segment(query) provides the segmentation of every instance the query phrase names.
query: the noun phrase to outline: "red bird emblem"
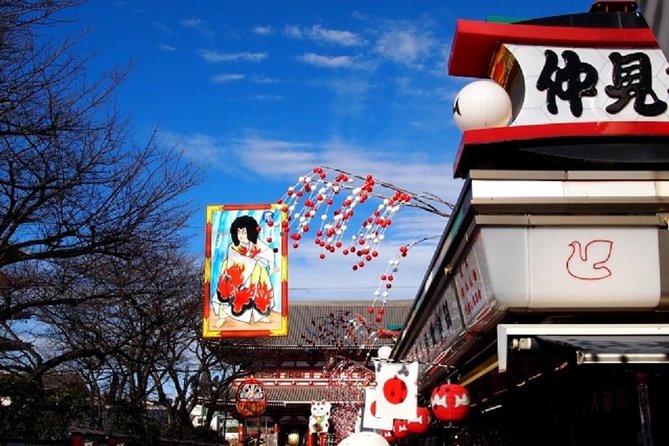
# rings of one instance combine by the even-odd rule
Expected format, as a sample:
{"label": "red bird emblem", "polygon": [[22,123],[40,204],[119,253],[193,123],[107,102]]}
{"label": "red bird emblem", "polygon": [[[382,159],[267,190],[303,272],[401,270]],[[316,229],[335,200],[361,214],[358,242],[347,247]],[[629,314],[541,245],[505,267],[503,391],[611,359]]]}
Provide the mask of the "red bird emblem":
{"label": "red bird emblem", "polygon": [[610,240],[593,240],[582,246],[580,242],[575,240],[568,245],[573,249],[567,260],[566,265],[567,270],[570,275],[578,279],[585,280],[599,280],[604,279],[612,275],[611,270],[604,265],[611,257],[613,242]]}

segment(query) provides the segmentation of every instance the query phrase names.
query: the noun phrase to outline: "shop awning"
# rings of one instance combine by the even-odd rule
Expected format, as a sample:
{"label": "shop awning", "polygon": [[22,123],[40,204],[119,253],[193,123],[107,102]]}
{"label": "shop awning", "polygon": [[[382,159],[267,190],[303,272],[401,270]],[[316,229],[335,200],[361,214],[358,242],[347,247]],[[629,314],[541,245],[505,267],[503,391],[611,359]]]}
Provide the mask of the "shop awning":
{"label": "shop awning", "polygon": [[500,372],[507,370],[508,364],[509,350],[523,351],[537,348],[542,342],[554,344],[573,349],[576,355],[577,362],[593,364],[630,363],[644,364],[669,362],[669,324],[498,324],[497,332],[498,368]]}

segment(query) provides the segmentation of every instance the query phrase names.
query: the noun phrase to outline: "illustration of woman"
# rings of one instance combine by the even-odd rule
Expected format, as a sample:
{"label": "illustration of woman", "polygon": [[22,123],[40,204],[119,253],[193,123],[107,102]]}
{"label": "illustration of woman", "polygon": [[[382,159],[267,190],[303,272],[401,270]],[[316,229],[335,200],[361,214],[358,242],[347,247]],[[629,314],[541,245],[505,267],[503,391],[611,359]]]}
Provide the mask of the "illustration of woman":
{"label": "illustration of woman", "polygon": [[274,292],[270,278],[270,272],[274,267],[274,250],[258,239],[260,228],[257,221],[249,215],[237,217],[231,224],[230,231],[232,241],[227,250],[227,256],[222,264],[216,290],[217,298],[223,305],[223,311],[222,318],[228,317],[245,323],[262,322],[269,322],[269,314],[274,305]]}

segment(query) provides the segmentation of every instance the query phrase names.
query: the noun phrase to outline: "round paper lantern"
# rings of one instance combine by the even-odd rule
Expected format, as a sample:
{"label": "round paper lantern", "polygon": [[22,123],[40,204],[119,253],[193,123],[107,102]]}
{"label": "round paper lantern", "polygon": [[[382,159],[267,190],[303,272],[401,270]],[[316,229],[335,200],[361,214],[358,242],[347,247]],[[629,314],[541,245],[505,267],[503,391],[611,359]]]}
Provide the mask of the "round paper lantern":
{"label": "round paper lantern", "polygon": [[388,442],[391,442],[395,440],[395,437],[393,431],[389,430],[382,430],[381,433],[382,437]]}
{"label": "round paper lantern", "polygon": [[453,106],[453,116],[457,125],[462,131],[479,128],[485,128],[507,126],[512,116],[512,104],[509,96],[502,86],[491,80],[478,80],[467,85],[458,93]]}
{"label": "round paper lantern", "polygon": [[421,434],[425,432],[429,429],[431,418],[430,412],[428,408],[424,407],[417,407],[417,416],[416,420],[411,420],[407,421],[407,427],[410,432],[416,434]]}
{"label": "round paper lantern", "polygon": [[393,431],[392,431],[394,438],[399,439],[405,438],[409,436],[409,431],[407,425],[407,421],[400,419],[395,419],[393,423]]}
{"label": "round paper lantern", "polygon": [[432,393],[430,405],[434,417],[441,421],[452,422],[457,422],[463,420],[468,412],[470,405],[470,399],[468,391],[464,386],[457,384],[444,384],[435,388]]}
{"label": "round paper lantern", "polygon": [[357,432],[352,434],[345,438],[340,442],[338,446],[389,446],[388,441],[382,436],[376,433],[372,432],[365,431],[363,432]]}
{"label": "round paper lantern", "polygon": [[287,444],[290,446],[298,446],[300,442],[300,438],[299,433],[295,432],[292,432],[288,434],[287,440]]}
{"label": "round paper lantern", "polygon": [[240,383],[236,396],[236,408],[240,415],[244,417],[254,417],[262,415],[265,411],[267,406],[267,401],[265,389],[261,381],[253,378],[247,378]]}
{"label": "round paper lantern", "polygon": [[379,359],[388,359],[392,350],[392,347],[388,345],[384,345],[378,348],[377,355]]}

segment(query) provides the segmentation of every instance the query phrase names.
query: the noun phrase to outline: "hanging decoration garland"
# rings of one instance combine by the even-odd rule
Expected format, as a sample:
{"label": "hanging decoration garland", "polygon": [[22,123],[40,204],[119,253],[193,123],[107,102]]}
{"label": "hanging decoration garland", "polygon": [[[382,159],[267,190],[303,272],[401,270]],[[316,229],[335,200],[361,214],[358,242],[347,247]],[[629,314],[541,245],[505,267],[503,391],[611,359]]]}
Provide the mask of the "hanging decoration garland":
{"label": "hanging decoration garland", "polygon": [[[433,194],[427,193],[414,193],[369,175],[361,176],[326,166],[321,166],[300,177],[277,202],[288,216],[282,223],[282,232],[289,236],[293,248],[298,248],[309,232],[314,234],[314,243],[320,247],[319,257],[322,261],[329,255],[337,252],[353,258],[351,267],[354,272],[360,270],[380,256],[380,248],[395,217],[402,207],[408,206],[421,209],[440,216],[449,217],[454,206]],[[388,297],[400,265],[401,258],[406,257],[410,249],[418,243],[438,237],[432,236],[413,242],[399,248],[399,253],[389,261],[385,272],[381,275],[371,308],[377,323],[382,321],[384,312],[383,308]],[[345,237],[358,209],[364,212],[363,205],[373,199],[381,201],[361,220],[357,231],[349,238]]]}
{"label": "hanging decoration garland", "polygon": [[342,357],[332,357],[326,364],[324,371],[328,379],[328,386],[325,394],[328,401],[333,401],[333,406],[331,420],[337,443],[341,441],[355,431],[358,415],[364,404],[364,388],[373,384],[375,377],[374,372],[356,361]]}
{"label": "hanging decoration garland", "polygon": [[[292,248],[297,249],[309,234],[314,234],[314,242],[319,248],[318,256],[321,260],[338,252],[353,259],[351,269],[357,271],[379,258],[381,246],[398,212],[404,207],[414,207],[447,218],[455,206],[432,194],[411,192],[369,175],[361,176],[330,167],[321,166],[300,177],[277,202],[286,216],[281,225],[281,233],[288,235]],[[411,248],[422,242],[439,237],[440,235],[418,240],[400,247],[397,253],[388,263],[365,316],[344,311],[327,315],[313,320],[303,339],[306,344],[334,346],[339,354],[329,359],[324,370],[328,379],[327,400],[333,402],[332,419],[337,443],[354,431],[358,414],[364,403],[364,388],[375,381],[375,373],[365,366],[372,348],[379,339],[397,339],[398,333],[380,326],[385,314],[385,306],[403,258],[407,256]],[[372,208],[364,217],[358,216],[359,226],[351,237],[346,236],[355,219],[356,212]],[[368,352],[364,363],[357,362],[354,358],[345,356],[356,350]],[[373,200],[381,201],[376,205],[370,206]],[[390,430],[388,440],[394,435]],[[404,426],[402,434],[408,429]]]}
{"label": "hanging decoration garland", "polygon": [[[312,319],[309,325],[305,326],[305,334],[300,335],[304,343],[311,346],[325,345],[333,348],[338,352],[346,352],[350,354],[357,352],[368,354],[380,339],[388,339],[395,341],[400,332],[387,329],[368,319],[363,315],[344,310],[331,313]],[[370,306],[367,310],[373,313],[374,309]]]}

